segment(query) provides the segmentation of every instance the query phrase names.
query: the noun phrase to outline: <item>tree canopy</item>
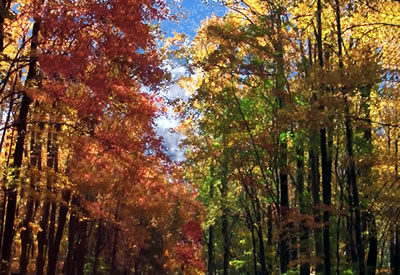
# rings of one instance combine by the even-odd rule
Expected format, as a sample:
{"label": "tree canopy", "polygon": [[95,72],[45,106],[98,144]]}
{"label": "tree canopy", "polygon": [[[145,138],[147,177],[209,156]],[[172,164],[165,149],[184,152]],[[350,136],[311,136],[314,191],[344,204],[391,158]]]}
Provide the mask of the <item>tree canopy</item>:
{"label": "tree canopy", "polygon": [[[0,274],[68,274],[233,274],[369,274],[400,274],[399,141],[398,94],[400,51],[400,5],[398,1],[330,0],[216,0],[228,10],[223,16],[212,16],[202,22],[193,40],[181,33],[167,39],[159,23],[180,19],[172,11],[181,6],[168,0],[1,0],[0,5],[0,164],[1,179],[0,202]],[[181,147],[186,159],[179,162],[168,155],[163,138],[157,134],[156,119],[171,115],[172,107],[181,124],[172,130],[183,136]],[[170,98],[161,92],[178,83],[189,95]],[[171,77],[170,66],[165,64],[179,64],[186,73],[177,80]]]}

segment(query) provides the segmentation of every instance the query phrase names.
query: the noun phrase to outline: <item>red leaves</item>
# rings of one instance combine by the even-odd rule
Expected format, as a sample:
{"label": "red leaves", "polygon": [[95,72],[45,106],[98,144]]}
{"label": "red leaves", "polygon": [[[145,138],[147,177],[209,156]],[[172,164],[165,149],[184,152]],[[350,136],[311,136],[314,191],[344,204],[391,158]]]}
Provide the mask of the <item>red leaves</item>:
{"label": "red leaves", "polygon": [[[167,257],[170,264],[167,268],[173,269],[174,264],[182,262],[193,267],[204,269],[202,258],[202,230],[199,222],[191,221],[199,212],[194,195],[176,177],[177,172],[161,148],[161,141],[154,131],[154,120],[163,110],[163,102],[155,95],[142,90],[158,88],[164,76],[156,46],[157,32],[150,24],[169,15],[165,0],[118,0],[90,1],[62,0],[58,1],[45,1],[39,14],[41,23],[38,59],[41,77],[36,86],[28,91],[34,100],[43,102],[42,106],[50,106],[57,115],[50,120],[65,123],[67,130],[63,131],[62,152],[66,168],[62,166],[74,195],[82,198],[81,206],[90,217],[103,220],[105,224],[115,225],[126,242],[120,253],[137,261],[148,248],[160,259]],[[156,252],[151,245],[153,235],[160,238]],[[184,209],[179,209],[181,204],[194,205]]]}
{"label": "red leaves", "polygon": [[202,239],[203,233],[202,229],[199,223],[194,221],[189,221],[184,224],[182,231],[182,233],[185,239],[195,243],[198,243]]}
{"label": "red leaves", "polygon": [[179,243],[176,248],[176,253],[181,261],[183,261],[183,264],[190,265],[195,267],[200,270],[204,271],[205,270],[205,266],[204,262],[201,258],[201,254],[200,253],[201,247],[199,246],[182,243]]}
{"label": "red leaves", "polygon": [[176,253],[178,257],[184,264],[188,264],[195,267],[200,270],[205,270],[204,262],[201,257],[202,248],[200,242],[202,238],[203,232],[201,227],[199,223],[195,221],[189,221],[184,224],[182,229],[183,241],[179,242],[176,248]]}

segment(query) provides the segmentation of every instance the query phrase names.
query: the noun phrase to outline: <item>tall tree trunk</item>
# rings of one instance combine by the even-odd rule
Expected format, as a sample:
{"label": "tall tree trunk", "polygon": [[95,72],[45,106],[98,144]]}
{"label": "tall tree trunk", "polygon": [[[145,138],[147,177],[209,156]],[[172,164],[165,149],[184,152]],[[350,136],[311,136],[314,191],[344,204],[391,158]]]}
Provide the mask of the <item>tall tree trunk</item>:
{"label": "tall tree trunk", "polygon": [[5,16],[8,11],[10,7],[11,0],[0,0],[0,8],[2,9],[2,13],[0,16],[0,52],[3,52],[4,48],[4,28]]}
{"label": "tall tree trunk", "polygon": [[364,275],[365,273],[364,256],[364,252],[362,240],[361,216],[360,211],[358,188],[356,180],[356,171],[353,152],[353,132],[350,119],[350,113],[347,100],[345,98],[345,110],[346,120],[345,124],[346,128],[347,150],[350,163],[349,171],[350,173],[348,178],[349,180],[349,185],[351,188],[354,213],[355,215],[354,224],[356,240],[356,246],[358,266],[359,271],[360,275]]}
{"label": "tall tree trunk", "polygon": [[[322,178],[322,187],[323,203],[327,209],[323,213],[323,219],[324,223],[323,234],[324,260],[324,275],[331,275],[330,242],[330,214],[329,209],[331,202],[331,164],[332,164],[328,142],[327,137],[327,131],[325,126],[320,129],[320,138],[321,156]],[[317,0],[317,45],[319,65],[322,69],[324,66],[323,54],[322,39],[322,5],[321,0]],[[321,86],[321,89],[325,88]]]}
{"label": "tall tree trunk", "polygon": [[[29,261],[28,246],[31,242],[31,232],[30,223],[32,219],[34,211],[34,200],[32,194],[30,193],[35,192],[35,182],[41,180],[36,178],[36,176],[32,176],[30,183],[30,190],[25,190],[27,191],[27,195],[26,214],[23,223],[22,222],[23,228],[20,233],[21,239],[21,245],[20,268],[20,275],[26,274]],[[42,169],[42,150],[41,133],[44,127],[44,123],[39,123],[39,131],[33,130],[31,136],[31,149],[30,164],[32,168],[36,166],[39,171],[43,170]]]}
{"label": "tall tree trunk", "polygon": [[[224,149],[224,154],[222,162],[221,181],[221,197],[223,202],[223,206],[221,220],[221,226],[223,238],[223,275],[229,275],[229,265],[230,237],[228,217],[227,210],[228,210],[227,206],[228,178],[228,160],[227,153]],[[226,138],[224,136],[224,147]]]}
{"label": "tall tree trunk", "polygon": [[38,243],[38,251],[36,263],[36,275],[43,275],[43,273],[45,262],[45,251],[46,237],[50,211],[50,202],[48,197],[46,197],[43,208],[42,217],[40,224],[41,231],[39,231],[37,235]]}
{"label": "tall tree trunk", "polygon": [[[53,245],[53,243],[55,231],[56,218],[57,204],[54,202],[52,202],[51,205],[50,217],[49,230],[46,242],[47,249],[47,253],[48,251],[52,251],[54,250]],[[46,256],[46,252],[45,250],[45,254]]]}
{"label": "tall tree trunk", "polygon": [[[320,209],[320,184],[319,161],[319,144],[320,139],[318,131],[316,129],[312,129],[309,134],[309,173],[308,177],[309,179],[312,198],[312,204],[314,220],[316,224],[320,224],[321,221],[319,207]],[[322,255],[322,246],[321,231],[318,227],[314,229],[315,251],[315,255]],[[316,47],[313,47],[311,40],[311,38],[308,38],[308,54],[309,66],[312,67],[315,62],[316,51]],[[316,274],[320,274],[323,270],[323,266],[318,262],[315,268]],[[317,100],[317,96],[314,92],[310,98],[311,104]]]}
{"label": "tall tree trunk", "polygon": [[[116,261],[117,251],[118,237],[118,233],[119,229],[116,225],[114,228],[113,241],[113,243],[111,259],[111,272],[117,273]],[[119,211],[120,203],[118,200],[116,207],[114,215],[115,221],[118,221],[119,217]]]}
{"label": "tall tree trunk", "polygon": [[258,275],[257,264],[257,260],[256,243],[254,231],[254,226],[251,219],[250,221],[249,219],[248,223],[250,228],[252,240],[252,246],[253,262],[254,274],[257,275]]}
{"label": "tall tree trunk", "polygon": [[229,273],[229,252],[230,248],[229,237],[228,218],[226,213],[223,213],[221,218],[222,220],[222,225],[223,245],[223,275],[228,275]]}
{"label": "tall tree trunk", "polygon": [[[1,213],[1,217],[0,240],[0,248],[2,248],[3,236],[4,230],[5,214],[8,197],[8,193],[5,185],[3,184],[2,188],[3,194],[4,197],[3,197]],[[10,156],[13,145],[14,144],[10,143],[9,148],[9,155],[6,162],[6,167],[10,166],[9,165],[10,160]],[[14,130],[12,130],[11,135],[11,140],[13,140]],[[7,179],[3,178],[4,182]]]}
{"label": "tall tree trunk", "polygon": [[77,257],[76,261],[77,275],[83,275],[84,273],[84,269],[85,259],[87,248],[87,220],[82,220],[84,221],[79,221],[79,244],[77,250]]}
{"label": "tall tree trunk", "polygon": [[376,271],[378,252],[377,230],[374,214],[373,216],[372,212],[368,217],[368,234],[369,248],[367,260],[367,274],[370,275],[376,275]]}
{"label": "tall tree trunk", "polygon": [[258,225],[256,229],[258,234],[259,246],[259,254],[261,269],[261,274],[263,274],[268,275],[269,273],[266,268],[265,255],[264,243],[263,234],[263,230],[262,226],[261,221],[258,221]]}
{"label": "tall tree trunk", "polygon": [[269,273],[266,268],[265,254],[264,241],[263,233],[262,212],[261,214],[262,210],[259,200],[257,196],[256,191],[253,192],[253,196],[256,199],[252,198],[251,201],[256,218],[257,226],[256,225],[256,230],[258,234],[259,246],[259,254],[261,269],[261,274],[269,274]]}
{"label": "tall tree trunk", "polygon": [[[214,226],[210,225],[208,232],[208,259],[207,274],[210,275],[214,275]],[[210,200],[212,200],[214,196],[214,182],[215,181],[211,180],[209,190],[209,194]],[[212,165],[210,169],[211,177],[213,179],[215,175],[214,174],[214,165]]]}
{"label": "tall tree trunk", "polygon": [[[64,266],[64,271],[66,275],[74,275],[75,269],[74,270],[75,265],[74,264],[74,258],[76,247],[75,243],[76,243],[75,239],[78,220],[78,219],[75,213],[71,211],[70,220],[69,218],[68,239],[68,248],[67,257]],[[77,198],[73,195],[72,201],[72,205],[76,205],[77,203]]]}
{"label": "tall tree trunk", "polygon": [[[118,270],[116,266],[117,247],[118,243],[118,228],[114,228],[113,245],[112,249],[111,262],[111,273],[116,274]],[[71,275],[73,275],[72,273]]]}
{"label": "tall tree trunk", "polygon": [[102,238],[103,234],[103,228],[102,219],[99,219],[96,234],[95,252],[94,256],[93,269],[92,273],[93,275],[97,275],[97,273],[99,258],[102,247],[103,242]]}
{"label": "tall tree trunk", "polygon": [[213,275],[214,273],[214,263],[213,265],[214,259],[214,226],[211,225],[209,228],[208,233],[208,245],[207,243],[208,251],[208,261],[207,274],[209,275]]}
{"label": "tall tree trunk", "polygon": [[[267,207],[267,242],[268,250],[272,249],[273,243],[273,219],[272,221],[273,215],[272,210],[272,206],[270,203]],[[273,264],[271,259],[269,257],[267,262],[268,268],[268,270],[272,273],[273,268],[272,264]]]}
{"label": "tall tree trunk", "polygon": [[47,275],[55,275],[56,273],[58,258],[59,251],[62,238],[66,221],[68,209],[68,205],[70,200],[71,192],[68,190],[63,190],[62,195],[62,202],[60,205],[59,211],[58,224],[56,234],[54,240],[48,240],[53,243],[49,248],[48,260],[48,264]]}
{"label": "tall tree trunk", "polygon": [[[327,146],[326,133],[325,129],[321,129],[321,154],[322,176],[322,184],[323,202],[326,208],[330,207],[331,203],[331,163]],[[324,259],[324,275],[330,275],[331,271],[330,248],[330,213],[329,209],[325,209],[323,215],[323,219],[324,223],[323,234]]]}
{"label": "tall tree trunk", "polygon": [[[4,230],[3,244],[2,249],[0,274],[7,274],[9,268],[14,232],[14,228],[15,214],[17,202],[17,189],[14,182],[8,191],[8,200]],[[23,159],[28,113],[32,100],[24,91],[18,117],[17,132],[17,139],[14,152],[13,167],[15,168],[14,177],[15,182],[19,181],[20,173],[19,169],[21,168]],[[31,41],[31,52],[35,53],[38,47],[38,41],[40,25],[40,20],[36,18],[33,27]],[[32,54],[30,58],[28,73],[26,82],[29,82],[36,78],[37,55]]]}
{"label": "tall tree trunk", "polygon": [[391,254],[390,259],[391,257],[391,267],[392,275],[400,275],[400,248],[399,231],[397,223],[395,226],[395,229],[392,235]]}
{"label": "tall tree trunk", "polygon": [[[306,208],[307,208],[305,199],[304,180],[304,151],[303,147],[304,145],[302,141],[297,147],[296,151],[297,157],[297,173],[296,177],[298,189],[299,197],[299,208],[301,214],[306,215],[307,213]],[[301,262],[300,271],[300,275],[310,275],[310,264],[308,263],[309,257],[309,232],[304,220],[300,223],[300,258]]]}
{"label": "tall tree trunk", "polygon": [[[376,227],[375,215],[371,212],[367,213],[368,217],[368,239],[369,247],[367,259],[367,275],[375,275],[376,273],[378,250],[377,228]],[[364,113],[367,120],[367,125],[364,131],[364,138],[368,146],[367,150],[367,154],[370,156],[372,152],[372,128],[370,120],[370,115],[369,104],[367,103],[370,99],[370,95],[372,86],[370,85],[364,89],[362,95],[364,99],[364,103],[362,106],[363,113]],[[363,175],[363,176],[368,186],[373,184],[371,180],[372,171],[371,167],[368,167]]]}
{"label": "tall tree trunk", "polygon": [[[33,211],[33,200],[32,196],[28,193],[28,201],[26,205],[26,212],[25,217],[23,223],[23,230],[21,230],[21,246],[20,267],[20,274],[22,275],[26,274],[29,260],[28,249],[28,245],[30,241],[31,230],[30,229],[30,225],[29,225],[32,219]],[[33,184],[31,184],[31,188],[33,188]]]}
{"label": "tall tree trunk", "polygon": [[[274,62],[276,67],[275,76],[275,86],[278,99],[279,109],[283,110],[286,106],[285,99],[285,86],[286,80],[284,68],[284,51],[281,33],[282,24],[281,19],[282,7],[279,6],[274,9],[273,14],[276,26],[276,30],[277,38],[274,42],[275,58]],[[287,141],[284,139],[279,140],[279,172],[280,194],[280,206],[281,224],[285,224],[288,217],[289,211],[288,175],[287,158]],[[281,273],[285,273],[288,271],[289,257],[289,250],[287,228],[281,225],[282,229],[282,233],[280,237],[279,249],[280,255],[280,267]],[[279,133],[283,133],[287,130],[283,128],[279,129]]]}
{"label": "tall tree trunk", "polygon": [[[56,205],[53,203],[52,211],[50,216],[50,201],[49,197],[52,191],[52,183],[53,179],[50,175],[47,178],[46,192],[47,192],[44,203],[43,207],[42,218],[40,224],[41,231],[39,231],[37,235],[38,243],[38,251],[36,265],[36,275],[42,275],[44,271],[45,259],[45,249],[49,239],[54,240],[55,219],[55,209]],[[57,136],[51,133],[50,129],[48,133],[47,144],[47,169],[53,169],[56,174],[58,171],[58,153]],[[57,124],[55,128],[56,132],[59,132],[61,129],[60,125]],[[47,232],[49,217],[51,221],[51,224],[49,228],[49,232]],[[53,245],[51,245],[51,251],[54,251]],[[49,236],[46,234],[49,233]]]}

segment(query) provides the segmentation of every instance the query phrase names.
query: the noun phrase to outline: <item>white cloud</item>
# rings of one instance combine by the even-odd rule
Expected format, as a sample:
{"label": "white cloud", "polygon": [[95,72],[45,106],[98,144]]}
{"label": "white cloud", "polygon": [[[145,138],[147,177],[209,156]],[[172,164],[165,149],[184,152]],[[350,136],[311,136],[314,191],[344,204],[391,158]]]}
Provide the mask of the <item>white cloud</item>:
{"label": "white cloud", "polygon": [[[168,112],[163,116],[159,117],[156,121],[156,131],[159,136],[163,137],[165,148],[166,146],[167,153],[173,160],[178,161],[183,161],[185,152],[179,147],[179,143],[184,137],[182,133],[176,132],[176,128],[180,122],[177,116],[174,112],[172,106],[168,106]],[[189,98],[185,90],[180,87],[176,82],[179,79],[187,73],[186,68],[171,61],[165,64],[165,69],[171,73],[172,84],[163,92],[163,96],[165,97],[166,101],[171,100],[181,99],[185,101]]]}

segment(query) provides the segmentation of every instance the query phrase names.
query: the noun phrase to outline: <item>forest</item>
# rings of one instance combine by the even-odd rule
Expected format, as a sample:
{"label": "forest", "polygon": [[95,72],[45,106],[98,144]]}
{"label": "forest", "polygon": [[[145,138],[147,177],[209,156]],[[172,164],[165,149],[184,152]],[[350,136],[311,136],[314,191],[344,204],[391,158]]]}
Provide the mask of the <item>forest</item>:
{"label": "forest", "polygon": [[[225,9],[223,15],[210,15],[203,20],[193,37],[179,31],[170,36],[162,27],[163,22],[179,22],[185,15],[178,0],[0,0],[0,274],[133,275],[193,274],[222,275],[285,275],[400,274],[400,17],[400,2],[392,0],[184,0]],[[185,154],[182,161],[168,153],[166,137],[156,132],[159,117],[173,117],[180,124],[169,131],[180,136],[180,151]],[[173,98],[167,94],[173,84],[186,93]],[[170,63],[185,72],[177,78],[172,76]]]}

